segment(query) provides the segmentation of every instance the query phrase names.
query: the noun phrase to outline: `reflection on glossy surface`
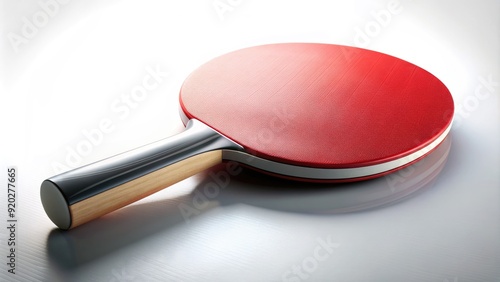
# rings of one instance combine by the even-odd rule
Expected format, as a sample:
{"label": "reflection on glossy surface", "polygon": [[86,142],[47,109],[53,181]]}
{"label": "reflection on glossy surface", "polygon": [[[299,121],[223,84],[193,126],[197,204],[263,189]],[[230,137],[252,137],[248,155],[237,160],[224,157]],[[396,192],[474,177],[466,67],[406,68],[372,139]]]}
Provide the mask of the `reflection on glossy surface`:
{"label": "reflection on glossy surface", "polygon": [[69,231],[65,231],[57,229],[52,230],[47,239],[47,244],[49,259],[59,267],[66,270],[73,270],[128,246],[138,243],[157,233],[174,226],[183,221],[182,216],[176,211],[176,204],[169,200],[133,205],[84,225]]}
{"label": "reflection on glossy surface", "polygon": [[[445,165],[451,147],[451,136],[448,136],[438,148],[416,163],[403,169],[377,179],[353,183],[333,184],[315,184],[286,181],[270,177],[266,177],[254,172],[246,171],[239,176],[234,178],[228,188],[222,190],[217,198],[224,205],[236,203],[243,203],[271,209],[294,212],[309,213],[340,213],[361,211],[395,203],[412,195],[421,190],[429,187]],[[201,191],[206,183],[201,183],[197,189]]]}
{"label": "reflection on glossy surface", "polygon": [[[207,212],[206,204],[225,206],[244,204],[285,212],[327,215],[360,211],[383,207],[406,199],[432,186],[433,181],[445,165],[451,145],[451,137],[447,137],[436,150],[418,162],[404,169],[377,179],[355,183],[335,184],[312,184],[289,181],[267,176],[251,171],[246,171],[231,179],[226,187],[222,189],[208,202],[204,203],[204,208],[196,211],[202,213]],[[186,222],[185,214],[179,211],[180,203],[192,204],[196,197],[203,194],[203,188],[214,181],[205,175],[197,187],[190,194],[156,202],[132,205],[88,224],[69,231],[54,230],[48,235],[47,244],[50,261],[63,270],[72,271],[88,263],[95,262],[108,255],[141,242],[147,242],[147,238]]]}

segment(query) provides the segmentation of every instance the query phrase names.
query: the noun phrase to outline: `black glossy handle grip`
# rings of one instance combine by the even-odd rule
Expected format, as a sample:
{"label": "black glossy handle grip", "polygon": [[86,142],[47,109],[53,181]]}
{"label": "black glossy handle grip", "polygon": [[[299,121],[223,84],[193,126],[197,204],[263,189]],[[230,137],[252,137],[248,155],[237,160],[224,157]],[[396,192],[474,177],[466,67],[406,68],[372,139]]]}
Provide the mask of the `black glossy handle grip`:
{"label": "black glossy handle grip", "polygon": [[[223,149],[240,149],[241,147],[197,120],[189,120],[185,131],[179,134],[109,158],[66,172],[52,177],[44,181],[41,186],[41,199],[45,210],[50,219],[61,229],[69,229],[83,223],[76,219],[76,210],[71,207],[133,181],[139,183],[148,180],[144,178],[141,182],[137,180],[167,167],[203,153]],[[120,207],[138,199],[136,193],[124,192],[117,192],[112,194],[113,199],[108,200],[117,202],[117,198],[122,198],[116,206]],[[110,207],[103,207],[103,211],[86,211],[87,215],[90,212],[99,216],[110,211]]]}

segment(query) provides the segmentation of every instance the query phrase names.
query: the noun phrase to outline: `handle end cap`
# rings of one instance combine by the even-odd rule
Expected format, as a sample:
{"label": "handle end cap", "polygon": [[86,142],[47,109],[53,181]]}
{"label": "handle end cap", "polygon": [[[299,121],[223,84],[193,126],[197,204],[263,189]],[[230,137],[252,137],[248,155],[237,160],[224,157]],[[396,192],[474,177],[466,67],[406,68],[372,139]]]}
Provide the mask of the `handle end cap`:
{"label": "handle end cap", "polygon": [[71,216],[68,204],[64,196],[59,188],[55,184],[48,180],[44,180],[41,186],[40,194],[43,207],[45,211],[48,216],[56,226],[62,229],[66,230],[70,228],[71,224]]}

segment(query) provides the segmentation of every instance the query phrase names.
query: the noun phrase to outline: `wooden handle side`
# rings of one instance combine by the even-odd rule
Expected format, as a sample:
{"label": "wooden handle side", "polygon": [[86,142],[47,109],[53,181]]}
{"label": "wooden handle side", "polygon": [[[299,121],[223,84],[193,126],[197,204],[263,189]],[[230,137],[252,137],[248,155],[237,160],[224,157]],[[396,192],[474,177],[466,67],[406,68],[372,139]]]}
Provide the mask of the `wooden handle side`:
{"label": "wooden handle side", "polygon": [[143,176],[81,201],[74,204],[69,207],[71,216],[71,224],[70,229],[80,225],[113,211],[123,207],[136,201],[159,191],[173,184],[213,166],[222,162],[222,150],[216,150],[197,155],[165,167]]}

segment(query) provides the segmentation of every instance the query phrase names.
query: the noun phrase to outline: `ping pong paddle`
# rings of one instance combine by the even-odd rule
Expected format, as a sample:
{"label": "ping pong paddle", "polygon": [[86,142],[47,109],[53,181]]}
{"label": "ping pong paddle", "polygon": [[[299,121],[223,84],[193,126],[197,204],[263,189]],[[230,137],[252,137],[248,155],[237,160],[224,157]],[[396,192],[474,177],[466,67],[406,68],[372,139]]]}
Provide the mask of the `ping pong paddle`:
{"label": "ping pong paddle", "polygon": [[339,182],[363,180],[378,177],[405,167],[419,160],[440,145],[450,131],[454,108],[452,97],[445,85],[427,71],[406,61],[378,52],[352,47],[328,44],[302,43],[285,43],[257,46],[239,50],[220,56],[202,65],[188,76],[180,90],[181,117],[187,126],[185,131],[177,135],[46,179],[41,186],[41,200],[47,215],[60,229],[70,229],[143,198],[179,181],[224,161],[235,161],[260,171],[282,177],[311,182]]}

